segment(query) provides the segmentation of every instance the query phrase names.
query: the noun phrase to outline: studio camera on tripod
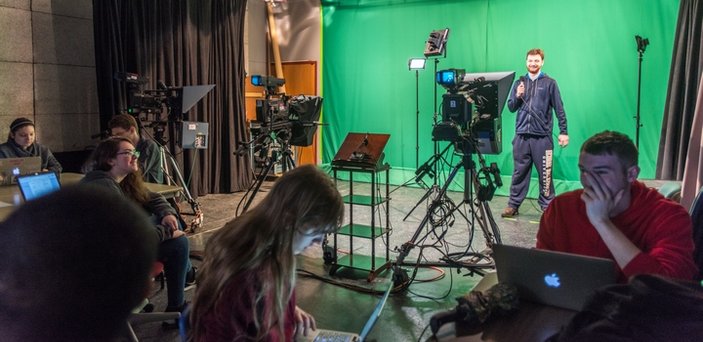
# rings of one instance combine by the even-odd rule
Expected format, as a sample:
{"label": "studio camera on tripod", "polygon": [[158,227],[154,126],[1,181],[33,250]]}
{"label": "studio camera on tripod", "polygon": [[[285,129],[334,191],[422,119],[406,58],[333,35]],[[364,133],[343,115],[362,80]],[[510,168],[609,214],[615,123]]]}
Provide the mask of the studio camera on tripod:
{"label": "studio camera on tripod", "polygon": [[269,76],[253,75],[251,79],[252,85],[264,87],[265,98],[256,100],[256,120],[250,123],[251,141],[239,142],[239,146],[235,154],[242,156],[248,149],[251,159],[256,179],[241,201],[247,200],[241,212],[247,210],[265,178],[273,171],[276,165],[281,165],[281,171],[285,172],[295,167],[291,146],[298,146],[302,147],[312,145],[319,120],[323,98],[316,96],[301,95],[290,97],[283,93],[279,93],[275,90],[285,84],[285,79]]}

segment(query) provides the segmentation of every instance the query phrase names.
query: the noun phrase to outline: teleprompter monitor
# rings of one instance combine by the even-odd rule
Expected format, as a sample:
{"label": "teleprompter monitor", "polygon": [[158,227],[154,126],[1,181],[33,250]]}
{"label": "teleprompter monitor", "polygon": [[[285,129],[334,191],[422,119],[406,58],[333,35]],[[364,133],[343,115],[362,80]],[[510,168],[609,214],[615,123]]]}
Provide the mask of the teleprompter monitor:
{"label": "teleprompter monitor", "polygon": [[512,85],[516,73],[512,71],[505,71],[503,72],[465,73],[461,81],[460,93],[468,93],[473,101],[474,108],[481,120],[494,119],[500,118],[501,113],[503,109]]}

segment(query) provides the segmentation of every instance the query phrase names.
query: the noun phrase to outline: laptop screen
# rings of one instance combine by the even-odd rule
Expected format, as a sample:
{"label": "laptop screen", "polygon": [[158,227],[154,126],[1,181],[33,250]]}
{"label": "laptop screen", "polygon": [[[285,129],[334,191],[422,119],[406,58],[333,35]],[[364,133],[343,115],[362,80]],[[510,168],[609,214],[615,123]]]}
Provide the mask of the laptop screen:
{"label": "laptop screen", "polygon": [[58,190],[61,187],[55,172],[41,172],[17,177],[17,181],[25,201],[29,201]]}
{"label": "laptop screen", "polygon": [[375,324],[377,320],[380,316],[390,294],[390,293],[394,287],[394,283],[391,281],[387,290],[384,292],[383,296],[377,304],[369,319],[366,323],[360,334],[360,341],[365,341],[366,337],[371,331]]}

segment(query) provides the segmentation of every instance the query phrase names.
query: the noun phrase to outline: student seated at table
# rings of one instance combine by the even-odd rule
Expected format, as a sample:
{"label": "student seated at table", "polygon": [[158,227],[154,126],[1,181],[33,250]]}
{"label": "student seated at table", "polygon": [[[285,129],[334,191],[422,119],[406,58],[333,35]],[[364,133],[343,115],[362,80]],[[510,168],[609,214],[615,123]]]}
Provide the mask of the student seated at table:
{"label": "student seated at table", "polygon": [[0,158],[34,157],[37,156],[41,157],[41,169],[44,171],[53,171],[60,174],[62,167],[58,161],[47,147],[39,144],[35,142],[35,127],[32,120],[25,118],[17,118],[10,125],[10,129],[6,143],[0,144]]}
{"label": "student seated at table", "polygon": [[342,200],[332,180],[324,173],[312,165],[304,165],[285,173],[277,182],[260,204],[228,223],[208,240],[190,315],[191,337],[196,341],[292,341],[295,333],[306,335],[316,328],[314,318],[297,307],[295,301],[296,256],[314,242],[322,240],[324,234],[334,232],[339,228],[344,212]]}
{"label": "student seated at table", "polygon": [[180,229],[176,211],[165,199],[162,195],[148,191],[142,179],[137,161],[139,154],[129,139],[120,137],[113,137],[102,141],[93,152],[94,170],[90,172],[81,180],[81,184],[91,184],[103,187],[115,193],[126,197],[143,207],[147,214],[152,215],[153,227],[152,232],[160,241],[156,259],[164,263],[164,270],[167,281],[167,293],[168,305],[165,311],[182,311],[185,305],[184,296],[184,289],[186,282],[194,282],[195,270],[191,265],[189,259],[189,243],[184,232]]}
{"label": "student seated at table", "polygon": [[0,340],[21,342],[44,341],[111,341],[121,332],[132,309],[142,301],[150,282],[150,272],[154,262],[157,243],[147,216],[137,206],[121,197],[100,188],[72,186],[26,203],[13,212],[0,226],[0,330]]}
{"label": "student seated at table", "polygon": [[124,114],[117,114],[107,123],[112,136],[118,136],[128,138],[140,154],[138,160],[141,168],[144,181],[153,183],[164,184],[164,172],[162,167],[163,159],[161,154],[159,145],[155,141],[145,138],[140,135],[138,124],[136,120],[132,115]]}
{"label": "student seated at table", "polygon": [[674,278],[690,280],[698,273],[692,257],[694,246],[692,238],[692,222],[686,210],[679,204],[665,198],[655,189],[649,188],[637,180],[639,173],[637,149],[630,138],[618,132],[604,131],[588,139],[581,148],[579,160],[580,179],[583,189],[562,194],[554,199],[542,216],[537,236],[537,248],[566,252],[611,259],[617,264],[620,282],[625,282],[630,277],[637,274],[658,274]]}

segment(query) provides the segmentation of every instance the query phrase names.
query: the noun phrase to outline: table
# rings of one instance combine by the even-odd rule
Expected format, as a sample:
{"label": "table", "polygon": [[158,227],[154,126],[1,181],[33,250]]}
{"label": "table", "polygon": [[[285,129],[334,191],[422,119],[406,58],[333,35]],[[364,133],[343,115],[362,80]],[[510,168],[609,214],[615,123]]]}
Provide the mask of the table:
{"label": "table", "polygon": [[[490,320],[479,329],[471,331],[459,324],[449,323],[440,328],[437,334],[438,341],[543,341],[557,332],[571,320],[577,311],[559,308],[525,301],[521,301],[519,310],[513,315]],[[495,272],[486,274],[482,280],[475,286],[473,290],[484,291],[497,283],[497,276]]]}
{"label": "table", "polygon": [[[0,186],[0,220],[2,220],[10,214],[18,206],[23,203],[23,199],[20,190],[17,185],[13,185],[9,186]],[[181,186],[160,184],[145,182],[147,189],[160,194],[167,198],[173,198],[182,190]],[[60,182],[63,187],[78,183],[84,176],[84,174],[76,173],[61,173],[60,178]]]}

